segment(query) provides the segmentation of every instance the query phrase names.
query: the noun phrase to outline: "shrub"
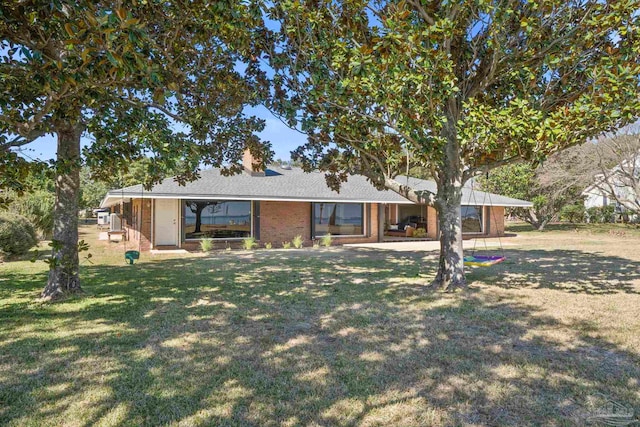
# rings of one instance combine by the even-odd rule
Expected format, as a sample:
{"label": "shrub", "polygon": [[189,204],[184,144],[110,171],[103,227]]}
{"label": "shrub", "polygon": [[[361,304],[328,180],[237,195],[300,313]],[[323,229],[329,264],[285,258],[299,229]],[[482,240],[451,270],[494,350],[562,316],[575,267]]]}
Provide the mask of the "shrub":
{"label": "shrub", "polygon": [[290,249],[291,247],[291,242],[287,241],[283,241],[285,242],[282,242],[283,249]]}
{"label": "shrub", "polygon": [[209,238],[205,238],[200,241],[200,247],[202,252],[210,252],[213,248],[213,239]]}
{"label": "shrub", "polygon": [[298,249],[302,248],[304,240],[303,239],[301,235],[297,235],[292,239],[292,243],[294,247],[294,248]]}
{"label": "shrub", "polygon": [[315,250],[316,249],[320,247],[320,242],[314,239],[313,241],[312,239],[312,246]]}
{"label": "shrub", "polygon": [[39,190],[29,194],[25,194],[19,204],[19,214],[25,216],[31,223],[35,229],[41,236],[44,239],[50,238],[53,233],[53,226],[54,224],[53,215],[55,200],[55,193],[43,190]]}
{"label": "shrub", "polygon": [[264,249],[272,249],[272,243],[270,242],[266,242],[268,243],[265,243],[264,247],[266,248]]}
{"label": "shrub", "polygon": [[615,208],[611,205],[606,206],[598,207],[592,207],[586,210],[586,217],[588,222],[593,223],[609,223],[615,221]]}
{"label": "shrub", "polygon": [[36,246],[38,242],[34,228],[25,217],[19,215],[0,213],[0,251],[9,255],[25,255],[32,247]]}
{"label": "shrub", "polygon": [[418,238],[425,238],[427,237],[427,233],[425,228],[416,228],[413,233],[413,237]]}
{"label": "shrub", "polygon": [[572,223],[581,223],[585,221],[586,214],[586,210],[583,204],[574,204],[563,207],[560,213],[560,218],[563,220],[568,221]]}
{"label": "shrub", "polygon": [[330,247],[332,244],[333,240],[331,234],[327,234],[321,237],[320,241],[320,245],[326,247]]}
{"label": "shrub", "polygon": [[255,237],[247,237],[243,239],[243,248],[246,250],[252,250],[258,246]]}

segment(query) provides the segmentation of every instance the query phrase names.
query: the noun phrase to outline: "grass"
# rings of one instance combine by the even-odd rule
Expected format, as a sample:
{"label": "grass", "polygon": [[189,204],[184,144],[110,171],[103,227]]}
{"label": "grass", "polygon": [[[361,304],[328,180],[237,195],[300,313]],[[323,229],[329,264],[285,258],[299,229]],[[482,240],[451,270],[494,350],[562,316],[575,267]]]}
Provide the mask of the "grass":
{"label": "grass", "polygon": [[[562,231],[566,231],[581,232],[589,234],[599,234],[603,233],[614,234],[619,234],[621,233],[640,237],[640,225],[628,224],[591,224],[581,223],[577,224],[566,222],[560,223],[552,223],[547,225],[541,233],[555,232]],[[531,225],[523,222],[518,222],[507,224],[506,232],[519,233],[540,233],[534,230]]]}
{"label": "grass", "polygon": [[[55,304],[34,303],[46,277],[45,264],[17,260],[0,265],[0,425],[104,425],[356,426],[493,425],[585,425],[584,412],[598,407],[607,397],[640,411],[640,241],[636,235],[553,229],[544,233],[528,232],[507,240],[507,261],[491,268],[469,270],[470,290],[455,294],[432,294],[423,289],[435,269],[435,254],[347,248],[257,251],[161,256],[142,254],[139,264],[125,265],[121,244],[93,243],[93,264],[83,264],[82,273],[86,295]],[[93,229],[84,228],[85,240],[92,241]]]}

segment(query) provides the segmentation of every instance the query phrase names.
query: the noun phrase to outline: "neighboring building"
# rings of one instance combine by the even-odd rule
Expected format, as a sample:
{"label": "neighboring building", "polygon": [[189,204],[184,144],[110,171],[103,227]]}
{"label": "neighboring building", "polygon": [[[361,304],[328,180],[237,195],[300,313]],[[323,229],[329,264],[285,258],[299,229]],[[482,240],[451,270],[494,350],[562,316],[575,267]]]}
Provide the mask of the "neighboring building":
{"label": "neighboring building", "polygon": [[602,190],[595,185],[591,185],[582,192],[582,196],[584,196],[584,204],[587,209],[594,207],[600,207],[612,205],[616,205],[615,199],[613,202],[608,195],[609,193]]}
{"label": "neighboring building", "polygon": [[[391,237],[397,238],[399,229],[409,225],[415,228],[425,228],[428,238],[438,238],[437,216],[434,208],[424,205],[417,205],[391,191],[379,191],[362,176],[351,176],[338,193],[328,188],[321,172],[307,173],[298,168],[272,167],[263,172],[252,170],[252,158],[245,156],[245,173],[233,176],[222,176],[219,169],[203,170],[199,179],[182,186],[172,179],[166,179],[147,192],[139,185],[110,191],[100,205],[121,214],[128,239],[138,242],[141,249],[175,248],[196,249],[203,238],[210,238],[229,243],[251,236],[264,243],[271,241],[275,248],[301,234],[307,243],[328,233],[332,235],[336,244],[351,243],[379,242]],[[504,207],[531,207],[532,203],[464,188],[463,194],[463,231],[466,236],[499,236],[504,234]],[[412,178],[398,177],[415,189],[435,191],[435,182]]]}
{"label": "neighboring building", "polygon": [[631,213],[640,211],[640,153],[637,153],[630,161],[626,161],[613,168],[606,173],[601,173],[594,176],[593,184],[586,188],[583,192],[585,208],[609,206],[614,206],[616,213],[620,214]]}

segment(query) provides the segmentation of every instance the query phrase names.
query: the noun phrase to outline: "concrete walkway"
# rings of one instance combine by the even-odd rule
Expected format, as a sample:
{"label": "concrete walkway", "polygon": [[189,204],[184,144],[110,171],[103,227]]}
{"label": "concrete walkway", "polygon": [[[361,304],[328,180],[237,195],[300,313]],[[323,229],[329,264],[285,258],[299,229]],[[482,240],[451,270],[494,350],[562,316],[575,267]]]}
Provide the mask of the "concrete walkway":
{"label": "concrete walkway", "polygon": [[[440,241],[403,241],[401,242],[388,242],[374,243],[352,244],[345,244],[344,247],[350,247],[376,249],[394,251],[439,251],[440,247]],[[500,247],[500,242],[494,238],[492,239],[486,239],[486,247],[490,249]],[[474,245],[474,240],[465,240],[463,243],[463,249],[472,249]],[[476,250],[480,250],[485,248],[485,242],[481,239],[476,244]],[[502,246],[510,246],[514,243],[505,242],[503,238],[502,242]]]}

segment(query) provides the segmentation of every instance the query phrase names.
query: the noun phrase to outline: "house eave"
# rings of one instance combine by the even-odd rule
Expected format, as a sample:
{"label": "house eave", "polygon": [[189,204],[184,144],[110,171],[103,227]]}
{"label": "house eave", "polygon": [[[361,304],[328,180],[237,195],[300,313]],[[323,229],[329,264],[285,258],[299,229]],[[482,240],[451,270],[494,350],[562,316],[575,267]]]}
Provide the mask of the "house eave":
{"label": "house eave", "polygon": [[[162,193],[115,192],[106,195],[100,206],[101,207],[107,207],[115,205],[124,199],[187,199],[210,200],[236,200],[259,201],[294,202],[320,203],[324,202],[353,203],[374,203],[391,204],[412,205],[416,203],[408,200],[360,199],[333,198],[284,197],[280,196],[226,195],[210,195],[183,193],[185,194]],[[479,203],[483,206],[529,208],[534,206],[530,203],[514,204],[500,203]],[[464,206],[477,204],[466,203],[461,203]]]}
{"label": "house eave", "polygon": [[115,194],[108,193],[105,197],[100,206],[105,207],[112,206],[124,199],[142,198],[143,199],[186,199],[209,200],[235,200],[258,201],[300,202],[330,202],[353,203],[382,203],[405,204],[415,204],[409,201],[374,199],[359,199],[335,198],[319,198],[297,197],[272,196],[234,195],[211,195],[195,194],[149,193],[145,194],[124,192]]}

